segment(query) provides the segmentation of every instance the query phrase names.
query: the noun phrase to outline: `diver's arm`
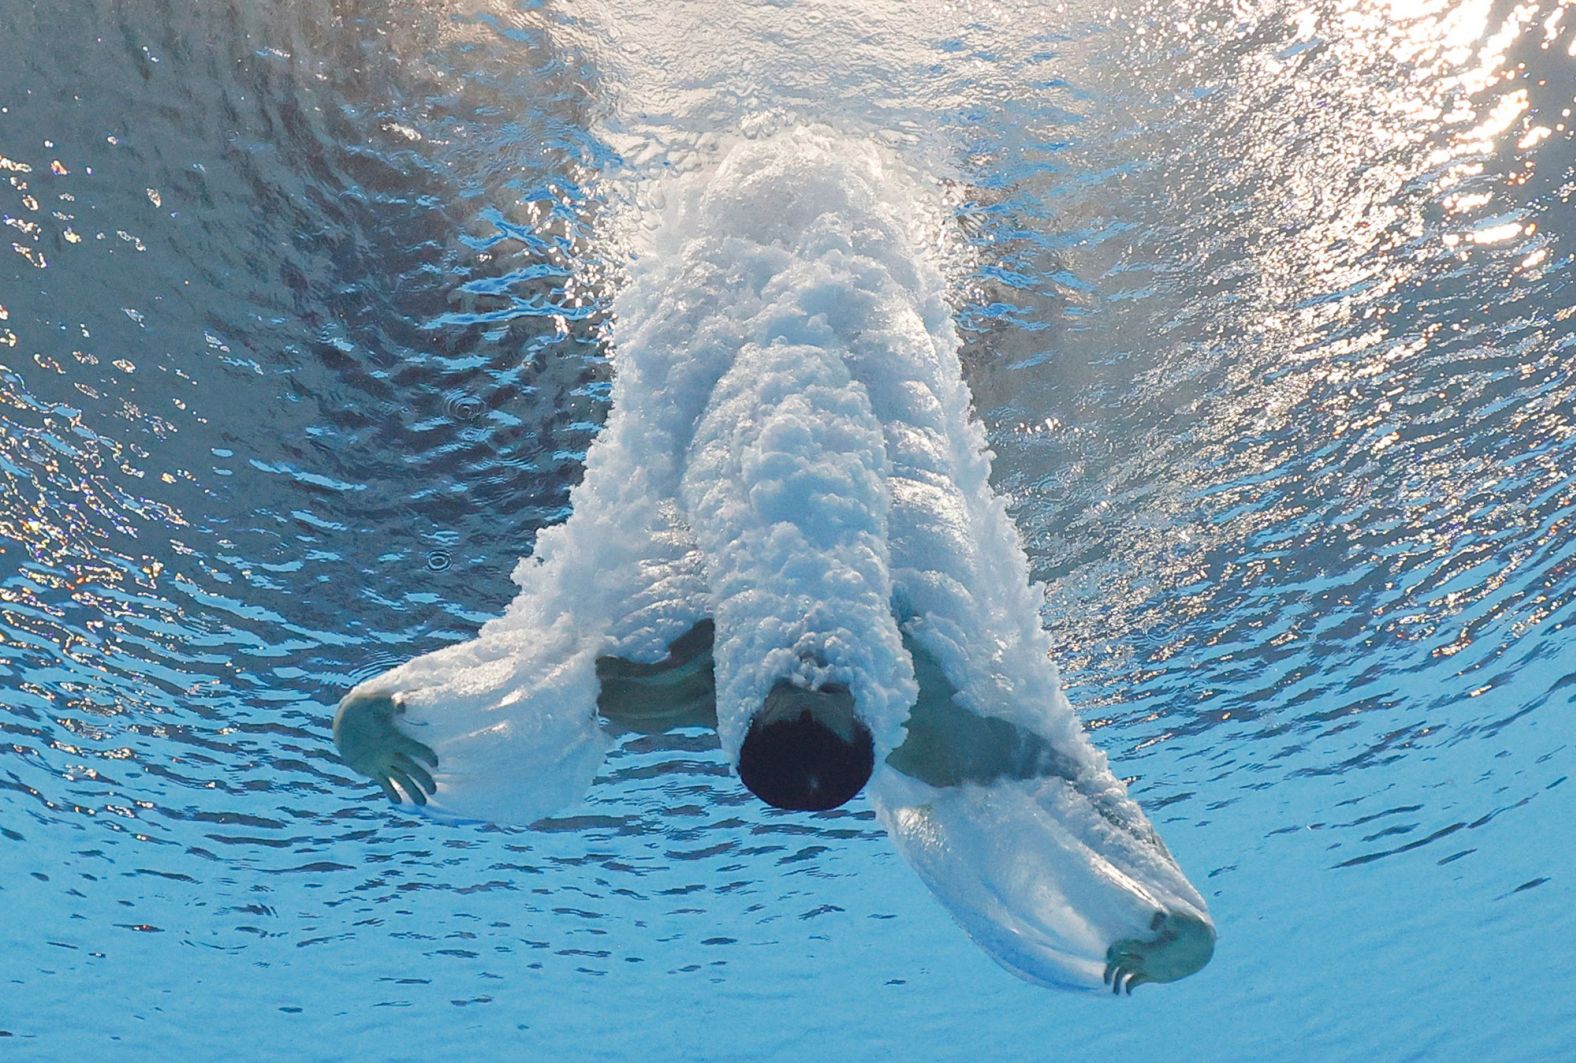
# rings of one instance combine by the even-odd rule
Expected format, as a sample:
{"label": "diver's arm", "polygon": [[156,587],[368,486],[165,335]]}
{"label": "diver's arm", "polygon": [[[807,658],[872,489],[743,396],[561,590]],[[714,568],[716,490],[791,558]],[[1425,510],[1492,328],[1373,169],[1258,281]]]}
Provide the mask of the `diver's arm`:
{"label": "diver's arm", "polygon": [[1028,779],[1052,775],[1073,778],[1077,767],[1057,752],[1042,737],[1002,719],[978,715],[956,703],[956,691],[937,662],[911,635],[904,633],[904,645],[912,659],[919,690],[918,699],[909,716],[905,741],[887,757],[887,765],[906,775],[935,787],[952,787],[967,783],[984,785],[1001,779]]}
{"label": "diver's arm", "polygon": [[597,707],[603,718],[620,727],[643,734],[658,734],[681,726],[716,728],[715,684],[712,653],[714,637],[714,622],[704,619],[670,645],[666,659],[648,665],[610,656],[597,657],[596,668],[600,686]]}

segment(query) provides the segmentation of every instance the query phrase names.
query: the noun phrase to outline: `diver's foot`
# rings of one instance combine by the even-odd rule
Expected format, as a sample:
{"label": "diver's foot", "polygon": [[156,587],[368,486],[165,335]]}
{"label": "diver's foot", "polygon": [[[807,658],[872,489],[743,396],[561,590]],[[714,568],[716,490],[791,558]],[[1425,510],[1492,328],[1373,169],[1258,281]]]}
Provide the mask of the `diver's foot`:
{"label": "diver's foot", "polygon": [[428,769],[437,767],[438,758],[431,748],[399,732],[393,720],[405,710],[392,697],[379,694],[353,694],[340,703],[333,725],[334,740],[342,758],[347,765],[377,782],[392,803],[401,802],[400,789],[414,803],[424,806],[437,787]]}
{"label": "diver's foot", "polygon": [[1156,936],[1146,940],[1131,938],[1119,940],[1108,949],[1106,966],[1103,977],[1114,993],[1131,992],[1136,986],[1151,982],[1162,983],[1175,981],[1197,972],[1208,963],[1213,954],[1216,934],[1209,922],[1192,915],[1157,912],[1152,925]]}

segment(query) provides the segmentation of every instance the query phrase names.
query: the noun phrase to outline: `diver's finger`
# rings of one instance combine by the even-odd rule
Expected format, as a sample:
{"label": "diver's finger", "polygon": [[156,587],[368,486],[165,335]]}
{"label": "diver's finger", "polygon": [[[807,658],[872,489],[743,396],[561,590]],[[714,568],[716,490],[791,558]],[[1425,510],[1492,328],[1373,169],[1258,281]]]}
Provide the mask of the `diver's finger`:
{"label": "diver's finger", "polygon": [[397,767],[419,783],[426,794],[433,794],[436,790],[436,785],[432,776],[426,769],[404,754],[396,754],[394,760]]}
{"label": "diver's finger", "polygon": [[439,761],[437,756],[431,748],[416,740],[403,735],[398,735],[398,739],[394,744],[394,748],[415,760],[424,761],[430,767],[437,767]]}
{"label": "diver's finger", "polygon": [[408,796],[411,801],[418,805],[424,805],[428,802],[426,795],[408,775],[396,768],[389,768],[389,774],[393,779]]}
{"label": "diver's finger", "polygon": [[396,804],[400,803],[400,798],[398,794],[391,785],[386,776],[380,774],[374,777],[376,781],[389,801]]}

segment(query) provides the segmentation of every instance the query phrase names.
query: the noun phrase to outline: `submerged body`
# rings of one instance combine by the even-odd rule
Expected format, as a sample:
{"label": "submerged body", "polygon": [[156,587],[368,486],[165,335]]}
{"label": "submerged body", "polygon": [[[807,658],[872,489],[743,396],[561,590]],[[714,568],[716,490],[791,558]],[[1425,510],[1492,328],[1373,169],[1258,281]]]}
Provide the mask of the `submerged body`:
{"label": "submerged body", "polygon": [[971,416],[943,276],[931,258],[942,215],[931,189],[881,150],[806,130],[736,145],[713,171],[673,178],[642,214],[629,281],[614,301],[616,372],[609,422],[591,449],[569,521],[540,535],[535,554],[515,571],[521,595],[474,640],[424,656],[361,685],[343,702],[335,733],[348,762],[411,798],[464,817],[525,824],[581,796],[608,745],[597,716],[640,731],[713,721],[724,749],[754,793],[784,808],[836,806],[864,785],[897,848],[974,939],[1009,970],[1044,984],[1121,988],[1182,977],[1207,963],[1215,938],[1205,904],[1084,734],[1061,692],[1018,534],[989,484],[985,437]]}

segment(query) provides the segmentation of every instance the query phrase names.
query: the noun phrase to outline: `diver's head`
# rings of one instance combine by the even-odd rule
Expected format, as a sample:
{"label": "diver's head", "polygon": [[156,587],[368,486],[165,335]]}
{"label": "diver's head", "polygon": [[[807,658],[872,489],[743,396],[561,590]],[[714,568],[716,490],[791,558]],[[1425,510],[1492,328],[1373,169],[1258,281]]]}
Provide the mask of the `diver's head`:
{"label": "diver's head", "polygon": [[768,804],[790,810],[816,811],[837,808],[858,793],[869,779],[874,768],[873,741],[870,730],[854,716],[854,701],[847,687],[830,683],[815,691],[796,686],[781,678],[769,693],[761,710],[752,720],[740,751],[738,766],[741,779],[749,790]]}

